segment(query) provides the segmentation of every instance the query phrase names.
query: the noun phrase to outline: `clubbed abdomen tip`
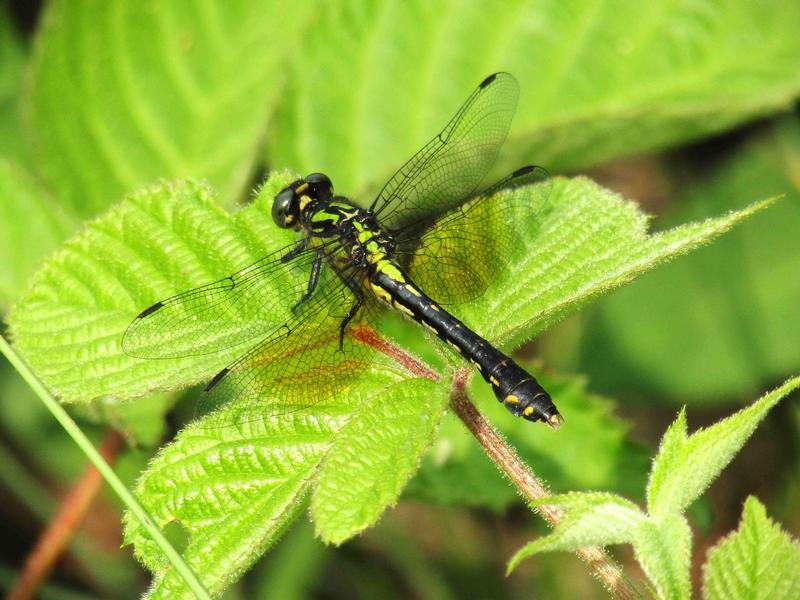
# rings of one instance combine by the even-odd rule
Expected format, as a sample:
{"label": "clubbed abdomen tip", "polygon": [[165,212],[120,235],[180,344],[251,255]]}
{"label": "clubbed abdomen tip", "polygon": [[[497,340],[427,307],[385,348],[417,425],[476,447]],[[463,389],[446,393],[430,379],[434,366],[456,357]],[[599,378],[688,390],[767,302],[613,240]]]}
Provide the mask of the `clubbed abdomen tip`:
{"label": "clubbed abdomen tip", "polygon": [[558,430],[564,421],[563,417],[557,412],[548,417],[545,421],[548,426],[554,430]]}

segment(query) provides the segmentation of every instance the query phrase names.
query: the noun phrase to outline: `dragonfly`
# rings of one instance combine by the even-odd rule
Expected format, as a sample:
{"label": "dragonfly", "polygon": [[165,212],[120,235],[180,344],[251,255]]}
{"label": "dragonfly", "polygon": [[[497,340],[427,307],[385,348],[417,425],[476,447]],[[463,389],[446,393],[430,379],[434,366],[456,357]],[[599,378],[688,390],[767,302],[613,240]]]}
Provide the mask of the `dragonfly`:
{"label": "dragonfly", "polygon": [[286,186],[274,198],[271,216],[276,226],[301,233],[294,243],[278,249],[229,276],[154,303],[135,316],[122,337],[123,352],[135,358],[164,359],[210,354],[242,345],[246,350],[205,385],[201,412],[211,411],[228,402],[242,402],[258,414],[269,416],[305,410],[341,392],[370,359],[353,333],[355,327],[372,321],[383,305],[417,322],[472,364],[492,389],[498,401],[516,416],[558,428],[563,421],[550,396],[531,374],[448,311],[449,307],[480,297],[521,240],[506,225],[515,215],[513,202],[496,201],[506,189],[530,185],[528,197],[546,203],[551,187],[547,171],[535,165],[524,166],[484,191],[477,191],[507,137],[519,97],[519,85],[511,73],[499,72],[486,77],[436,136],[415,153],[383,186],[367,208],[335,193],[330,177],[315,172]]}

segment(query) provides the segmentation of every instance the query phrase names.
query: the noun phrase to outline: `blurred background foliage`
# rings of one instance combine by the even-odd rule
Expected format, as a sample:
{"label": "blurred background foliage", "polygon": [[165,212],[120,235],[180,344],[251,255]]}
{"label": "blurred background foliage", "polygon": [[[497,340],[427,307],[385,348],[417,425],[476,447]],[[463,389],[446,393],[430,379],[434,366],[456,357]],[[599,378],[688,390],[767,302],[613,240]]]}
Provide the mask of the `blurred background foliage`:
{"label": "blurred background foliage", "polygon": [[[484,75],[502,68],[518,77],[524,94],[497,172],[532,161],[560,174],[586,173],[651,211],[655,230],[721,213],[780,192],[787,198],[710,245],[657,270],[568,319],[518,352],[538,367],[569,418],[556,443],[509,416],[480,385],[473,390],[482,408],[554,490],[608,489],[640,501],[652,446],[683,403],[693,427],[713,422],[800,370],[800,114],[795,103],[800,91],[800,4],[785,1],[683,0],[676,2],[424,2],[382,1],[284,2],[17,1],[0,1],[0,310],[6,313],[44,257],[88,220],[133,190],[160,177],[194,176],[209,179],[229,209],[242,202],[269,168],[329,172],[340,191],[364,198],[431,133]],[[506,580],[503,564],[519,546],[544,530],[456,420],[449,414],[401,504],[357,540],[335,550],[321,545],[307,522],[299,522],[227,597],[412,597],[431,598],[602,597],[604,593],[574,556],[538,556]],[[0,371],[0,589],[10,586],[35,538],[84,468],[84,458],[5,364]],[[692,513],[698,566],[706,548],[736,525],[745,496],[755,493],[790,533],[800,528],[800,407],[793,401],[780,404]],[[138,597],[148,578],[120,543],[119,505],[104,493],[41,596],[51,598]],[[167,422],[159,416],[170,399],[159,396],[131,411],[100,402],[78,416],[99,442],[109,422],[124,431],[131,442],[116,467],[131,486],[155,449],[191,411],[191,392]],[[434,363],[438,356],[395,321],[386,328]],[[635,573],[630,555],[618,556]]]}

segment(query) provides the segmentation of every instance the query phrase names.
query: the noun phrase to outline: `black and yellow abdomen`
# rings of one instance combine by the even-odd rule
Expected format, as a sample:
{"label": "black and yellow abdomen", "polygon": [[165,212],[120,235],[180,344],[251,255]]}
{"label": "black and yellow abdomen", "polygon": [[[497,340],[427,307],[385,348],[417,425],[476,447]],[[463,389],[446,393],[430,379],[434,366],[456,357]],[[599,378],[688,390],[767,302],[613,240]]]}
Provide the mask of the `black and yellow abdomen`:
{"label": "black and yellow abdomen", "polygon": [[561,424],[562,418],[548,394],[539,384],[534,377],[440,306],[418,289],[391,260],[381,260],[370,277],[370,285],[374,293],[391,305],[423,325],[456,350],[476,367],[482,376],[491,386],[498,400],[502,403],[515,415],[531,421],[541,420],[555,429]]}

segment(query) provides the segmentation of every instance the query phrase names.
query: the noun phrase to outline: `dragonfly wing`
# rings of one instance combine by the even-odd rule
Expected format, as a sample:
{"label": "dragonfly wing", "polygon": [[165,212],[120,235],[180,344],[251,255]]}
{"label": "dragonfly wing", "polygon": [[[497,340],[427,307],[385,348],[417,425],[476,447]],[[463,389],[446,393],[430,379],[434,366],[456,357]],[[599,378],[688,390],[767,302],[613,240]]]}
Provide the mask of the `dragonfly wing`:
{"label": "dragonfly wing", "polygon": [[129,325],[122,338],[122,349],[128,355],[139,358],[156,359],[203,355],[230,348],[264,335],[288,318],[290,308],[302,295],[306,288],[312,263],[317,255],[318,248],[305,249],[287,262],[282,258],[299,245],[296,243],[276,250],[258,261],[223,279],[187,291],[158,302],[140,313]]}
{"label": "dragonfly wing", "polygon": [[391,231],[442,214],[457,206],[466,197],[475,191],[495,161],[500,148],[505,140],[517,105],[519,89],[516,79],[511,74],[500,72],[487,77],[469,97],[440,133],[431,140],[411,158],[390,178],[370,207],[383,225]]}
{"label": "dragonfly wing", "polygon": [[[204,415],[230,402],[236,402],[248,419],[256,419],[303,410],[324,400],[332,398],[369,365],[366,348],[345,335],[340,349],[340,325],[357,301],[350,287],[360,279],[351,272],[340,275],[333,273],[330,281],[321,283],[319,292],[299,307],[287,322],[276,329],[249,351],[215,376],[208,385],[198,406],[198,414]],[[350,286],[346,281],[350,277]]]}
{"label": "dragonfly wing", "polygon": [[[398,238],[399,255],[406,255],[410,276],[428,295],[444,305],[459,304],[479,297],[499,275],[524,245],[522,237],[535,235],[539,215],[548,204],[552,183],[546,170],[535,166],[528,166],[517,170],[443,216],[430,228],[421,234],[412,228],[402,232]],[[522,195],[507,192],[523,186],[531,186],[526,194]]]}

